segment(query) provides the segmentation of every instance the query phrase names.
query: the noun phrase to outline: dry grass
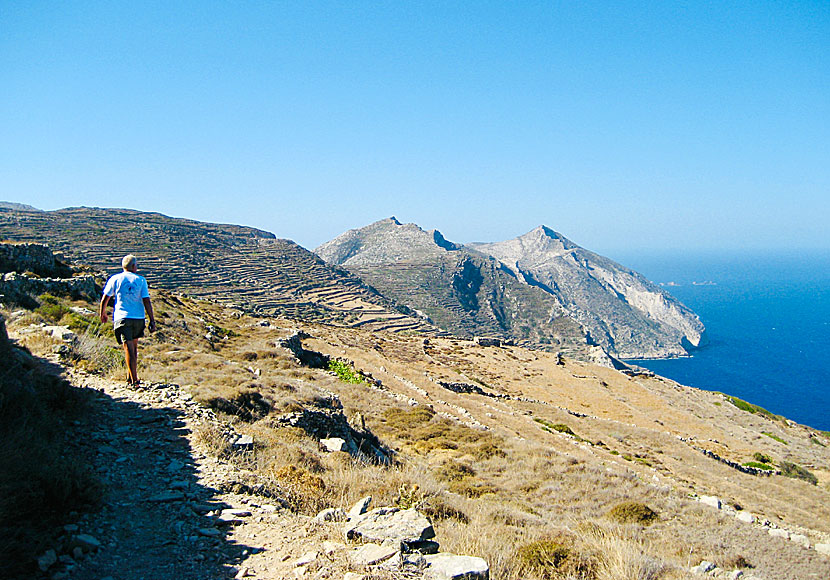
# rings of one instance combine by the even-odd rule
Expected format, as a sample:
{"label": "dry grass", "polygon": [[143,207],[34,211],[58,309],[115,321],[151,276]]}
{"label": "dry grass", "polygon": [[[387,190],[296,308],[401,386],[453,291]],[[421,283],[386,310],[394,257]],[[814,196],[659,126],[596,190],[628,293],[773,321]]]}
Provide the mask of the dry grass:
{"label": "dry grass", "polygon": [[[807,498],[804,510],[822,514],[818,496],[803,497],[816,487],[782,478],[763,480],[741,475],[690,450],[669,431],[673,411],[648,417],[660,396],[685,410],[695,396],[654,380],[645,389],[623,378],[584,365],[546,366],[546,355],[513,349],[499,358],[499,373],[484,368],[493,361],[485,357],[470,358],[458,342],[450,355],[442,340],[432,340],[429,351],[438,363],[426,360],[420,339],[317,327],[308,330],[318,338],[305,346],[354,362],[354,369],[383,378],[387,389],[417,398],[421,404],[412,407],[365,384],[347,384],[323,370],[302,368],[274,342],[291,331],[293,324],[276,331],[254,326],[249,318],[229,318],[211,305],[189,300],[178,305],[159,300],[167,314],[160,332],[141,343],[146,376],[186,385],[198,401],[217,409],[222,417],[256,440],[255,452],[232,458],[297,512],[312,514],[326,507],[348,507],[362,496],[373,495],[375,505],[415,506],[432,517],[443,550],[481,556],[491,564],[491,576],[510,580],[542,578],[643,579],[680,578],[687,566],[726,552],[760,562],[757,552],[747,548],[725,551],[720,541],[722,523],[687,506],[686,492],[713,492],[736,499],[757,514],[772,500],[781,512]],[[334,394],[341,400],[345,416],[361,413],[369,429],[398,452],[395,466],[364,465],[343,453],[324,453],[316,440],[301,430],[282,427],[277,418]],[[495,392],[526,394],[552,403],[486,401],[479,396],[452,394],[421,378],[428,372],[432,377],[469,382],[471,376],[484,377]],[[768,453],[780,445],[759,434],[743,447],[712,427],[708,415],[699,436],[728,441],[744,459],[756,451]],[[532,566],[519,553],[520,546],[534,546],[545,562],[541,541],[559,543],[568,549],[568,556],[554,565]],[[607,517],[613,507],[633,501],[661,515],[648,526],[642,515],[621,524]],[[474,429],[440,415],[449,409],[436,402],[439,398],[463,406],[493,429]],[[801,446],[795,430],[789,430],[788,454],[810,449],[810,458],[820,458],[825,449],[806,438]],[[767,421],[728,405],[714,407],[704,395],[690,416],[704,408],[735,414],[740,421]],[[226,444],[211,430],[196,432],[202,446],[230,458]],[[212,345],[204,339],[206,324],[217,324],[235,334]],[[433,397],[427,400],[388,377],[403,374]],[[602,418],[576,418],[556,406],[590,410]],[[656,426],[653,417],[660,416],[667,425]],[[531,379],[520,379],[525,368]],[[698,428],[689,421],[682,428]],[[659,475],[660,485],[649,484]],[[489,422],[486,413],[499,417]]]}

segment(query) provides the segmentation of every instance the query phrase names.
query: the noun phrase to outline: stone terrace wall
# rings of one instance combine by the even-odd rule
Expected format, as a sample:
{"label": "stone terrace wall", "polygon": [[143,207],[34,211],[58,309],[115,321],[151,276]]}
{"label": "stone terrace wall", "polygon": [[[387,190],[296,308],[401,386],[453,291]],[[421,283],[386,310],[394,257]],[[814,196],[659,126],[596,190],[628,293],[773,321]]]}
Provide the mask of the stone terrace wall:
{"label": "stone terrace wall", "polygon": [[14,243],[0,242],[0,273],[17,272],[31,272],[40,276],[53,276],[58,277],[71,276],[71,270],[56,260],[48,245],[33,243]]}

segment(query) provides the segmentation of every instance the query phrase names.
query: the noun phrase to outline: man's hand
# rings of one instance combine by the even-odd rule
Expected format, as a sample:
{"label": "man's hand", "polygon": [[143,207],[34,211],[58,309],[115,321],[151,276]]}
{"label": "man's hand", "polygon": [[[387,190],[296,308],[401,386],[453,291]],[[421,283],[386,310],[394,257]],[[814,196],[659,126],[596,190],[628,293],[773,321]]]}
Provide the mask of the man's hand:
{"label": "man's hand", "polygon": [[108,317],[107,313],[103,312],[100,315],[100,319],[102,323],[106,323],[108,321]]}
{"label": "man's hand", "polygon": [[156,329],[156,325],[155,320],[150,320],[148,327],[148,329],[150,332],[154,332]]}

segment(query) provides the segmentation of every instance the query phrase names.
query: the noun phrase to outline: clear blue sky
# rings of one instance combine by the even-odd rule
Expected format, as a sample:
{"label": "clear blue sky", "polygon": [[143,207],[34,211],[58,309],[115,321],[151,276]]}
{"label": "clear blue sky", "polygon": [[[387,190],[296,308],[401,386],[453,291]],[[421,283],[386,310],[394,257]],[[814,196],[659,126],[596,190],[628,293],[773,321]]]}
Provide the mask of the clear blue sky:
{"label": "clear blue sky", "polygon": [[133,208],[208,221],[238,223],[263,228],[310,248],[347,230],[391,215],[441,232],[458,242],[503,240],[545,223],[586,247],[612,256],[640,249],[830,248],[830,2],[356,2],[22,2],[0,1],[0,198],[50,209],[78,205]]}

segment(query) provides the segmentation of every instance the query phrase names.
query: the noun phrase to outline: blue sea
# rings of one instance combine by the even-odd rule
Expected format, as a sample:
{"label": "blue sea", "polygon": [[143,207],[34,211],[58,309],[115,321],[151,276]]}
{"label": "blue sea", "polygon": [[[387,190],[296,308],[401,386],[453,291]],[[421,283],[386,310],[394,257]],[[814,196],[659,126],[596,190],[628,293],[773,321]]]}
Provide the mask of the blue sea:
{"label": "blue sea", "polygon": [[634,362],[685,385],[731,394],[800,423],[830,431],[830,252],[757,253],[708,254],[709,255],[637,255],[617,260],[658,283],[699,315],[707,330],[708,344],[694,352],[691,358]]}

